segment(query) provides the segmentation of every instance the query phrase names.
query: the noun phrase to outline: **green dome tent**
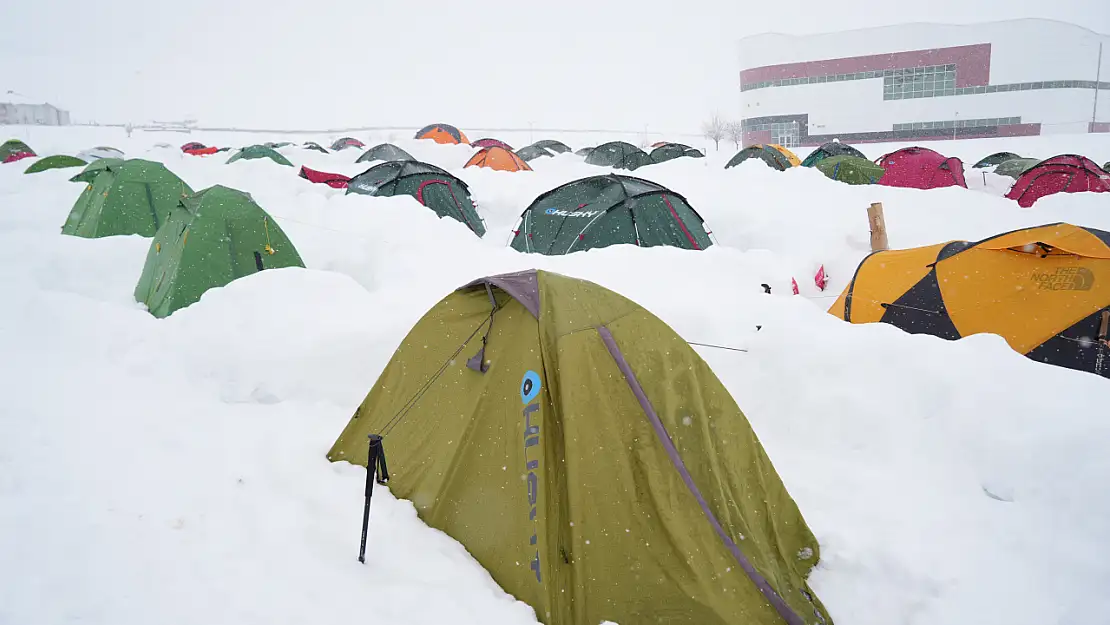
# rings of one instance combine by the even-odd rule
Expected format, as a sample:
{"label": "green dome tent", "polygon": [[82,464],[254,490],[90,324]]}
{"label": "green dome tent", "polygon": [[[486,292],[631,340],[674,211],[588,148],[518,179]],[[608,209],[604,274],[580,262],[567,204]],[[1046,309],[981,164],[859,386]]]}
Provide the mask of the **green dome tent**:
{"label": "green dome tent", "polygon": [[408,161],[415,160],[410,154],[398,146],[388,143],[384,143],[375,146],[369,149],[358,158],[355,162],[390,161]]}
{"label": "green dome tent", "polygon": [[137,159],[122,161],[115,159],[100,159],[89,165],[70,181],[86,183],[86,188],[79,197],[62,227],[62,234],[91,238],[136,234],[151,238],[167,218],[170,211],[183,197],[192,193],[192,189],[184,182],[160,163]]}
{"label": "green dome tent", "polygon": [[305,149],[314,150],[325,154],[329,153],[327,149],[317,143],[309,141],[300,146]]}
{"label": "green dome tent", "polygon": [[884,168],[866,159],[845,155],[825,158],[817,162],[816,168],[823,173],[830,179],[854,185],[869,184],[876,184],[882,177],[885,172]]}
{"label": "green dome tent", "polygon": [[514,249],[523,252],[557,255],[620,244],[628,244],[646,247],[661,245],[698,250],[711,246],[712,242],[701,217],[682,196],[656,183],[633,177],[613,174],[586,178],[565,184],[537,197],[523,213],[510,245]]}
{"label": "green dome tent", "polygon": [[239,160],[250,160],[264,158],[268,158],[276,163],[286,166],[292,166],[292,163],[282,155],[271,148],[261,145],[253,145],[242,149],[231,157],[227,162],[229,164]]}
{"label": "green dome tent", "polygon": [[1008,176],[1016,180],[1026,171],[1039,163],[1039,159],[1031,158],[1017,158],[1004,161],[995,168],[993,173]]}
{"label": "green dome tent", "polygon": [[35,156],[35,153],[27,144],[20,140],[16,139],[12,139],[0,144],[0,163],[4,163],[10,157],[16,154],[27,153]]}
{"label": "green dome tent", "polygon": [[768,166],[780,171],[784,171],[792,166],[787,156],[770,145],[755,144],[747,147],[739,151],[725,166],[726,169],[736,166],[751,158],[755,158],[762,161]]}
{"label": "green dome tent", "polygon": [[561,141],[547,139],[549,140],[542,140],[534,142],[532,145],[536,147],[548,150],[554,153],[568,153],[572,151],[570,147]]}
{"label": "green dome tent", "polygon": [[280,142],[265,142],[264,146],[275,150],[292,145],[292,142],[284,141]]}
{"label": "green dome tent", "polygon": [[215,185],[180,200],[153,239],[142,273],[134,293],[136,300],[145,304],[153,316],[161,318],[198,301],[207,290],[224,286],[236,279],[266,269],[304,266],[299,254],[277,223],[244,192]]}
{"label": "green dome tent", "polygon": [[649,156],[654,163],[660,163],[682,157],[697,158],[703,158],[706,156],[701,151],[686,145],[677,143],[669,143],[653,149]]}
{"label": "green dome tent", "polygon": [[1009,152],[998,152],[983,158],[973,165],[973,168],[985,168],[999,165],[1007,161],[1023,158],[1020,155]]}
{"label": "green dome tent", "polygon": [[[645,624],[736,625],[832,624],[832,620],[806,580],[820,557],[820,547],[740,407],[704,360],[671,327],[633,301],[596,284],[548,272],[531,270],[479,279],[447,295],[413,326],[327,455],[329,460],[367,466],[369,435],[379,435],[388,464],[391,494],[411,501],[422,521],[459,541],[507,593],[531,606],[545,625]],[[368,546],[391,539],[371,514]]]}
{"label": "green dome tent", "polygon": [[588,164],[621,169],[635,170],[642,166],[654,163],[651,157],[641,149],[631,144],[621,141],[612,141],[598,146],[589,153],[584,161]]}
{"label": "green dome tent", "polygon": [[826,158],[838,156],[850,156],[867,160],[865,155],[857,149],[849,145],[836,141],[824,143],[812,152],[801,162],[801,166],[806,167],[812,167]]}
{"label": "green dome tent", "polygon": [[579,156],[586,157],[595,149],[594,147],[586,146],[575,151],[574,154]]}
{"label": "green dome tent", "polygon": [[556,154],[554,151],[534,145],[530,145],[519,149],[515,153],[518,157],[527,162],[543,157],[552,157]]}
{"label": "green dome tent", "polygon": [[23,172],[26,174],[38,173],[52,169],[57,169],[77,167],[83,167],[87,165],[87,162],[79,158],[66,155],[54,155],[40,159],[34,163]]}
{"label": "green dome tent", "polygon": [[441,217],[450,217],[465,224],[480,237],[485,234],[485,227],[478,215],[467,185],[461,180],[438,167],[418,161],[391,161],[379,164],[352,178],[348,183],[347,194],[351,193],[376,196],[409,195]]}

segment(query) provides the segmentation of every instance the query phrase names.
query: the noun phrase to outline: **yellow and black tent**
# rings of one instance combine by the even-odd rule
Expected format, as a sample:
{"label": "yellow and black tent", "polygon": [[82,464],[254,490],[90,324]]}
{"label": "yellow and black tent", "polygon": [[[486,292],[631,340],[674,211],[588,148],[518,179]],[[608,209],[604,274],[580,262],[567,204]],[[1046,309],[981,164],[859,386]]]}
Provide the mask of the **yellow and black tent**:
{"label": "yellow and black tent", "polygon": [[979,333],[1000,334],[1013,349],[1039,362],[1110,376],[1110,232],[1060,223],[1007,232],[975,243],[956,241],[924,247],[873,253],[861,262],[852,280],[828,312],[852,323],[886,322],[914,334],[928,334],[952,340]]}

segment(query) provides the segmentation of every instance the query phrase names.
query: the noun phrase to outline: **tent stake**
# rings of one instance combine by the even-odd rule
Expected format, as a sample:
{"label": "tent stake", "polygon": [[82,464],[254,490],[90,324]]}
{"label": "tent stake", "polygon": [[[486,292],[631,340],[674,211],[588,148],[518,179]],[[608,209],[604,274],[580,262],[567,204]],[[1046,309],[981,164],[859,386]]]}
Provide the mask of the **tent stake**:
{"label": "tent stake", "polygon": [[382,443],[382,437],[374,434],[369,434],[369,441],[364,506],[358,562],[365,563],[365,557],[371,501],[375,482],[382,484],[388,483],[389,478]]}

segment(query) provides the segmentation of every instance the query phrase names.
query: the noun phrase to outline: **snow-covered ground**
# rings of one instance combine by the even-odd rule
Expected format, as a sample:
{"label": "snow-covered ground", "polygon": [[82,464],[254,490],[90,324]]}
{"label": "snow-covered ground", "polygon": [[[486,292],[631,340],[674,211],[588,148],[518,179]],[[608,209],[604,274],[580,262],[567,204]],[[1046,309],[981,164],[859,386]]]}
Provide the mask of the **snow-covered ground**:
{"label": "snow-covered ground", "polygon": [[[459,543],[419,522],[410,503],[376,493],[367,566],[355,562],[364,470],[324,459],[326,451],[412,324],[450,290],[480,275],[537,267],[592,280],[639,301],[689,340],[745,348],[747,353],[698,348],[742,406],[823,548],[823,561],[810,580],[839,625],[1110,624],[1110,540],[1107,536],[1110,425],[1106,379],[1032,362],[1011,351],[999,337],[982,335],[955,342],[905,334],[888,325],[846,325],[825,312],[868,250],[867,205],[883,201],[892,247],[908,247],[952,239],[976,239],[1018,227],[1062,220],[1110,230],[1110,196],[1055,195],[1026,210],[1003,198],[997,179],[972,189],[912,190],[842,185],[804,168],[777,173],[756,162],[723,171],[732,147],[700,160],[677,160],[635,172],[685,195],[710,225],[719,244],[704,252],[616,247],[556,258],[519,254],[504,247],[517,217],[538,193],[573,179],[604,172],[571,155],[536,161],[532,174],[461,168],[473,150],[392,137],[415,156],[452,170],[470,185],[490,232],[481,241],[457,221],[441,220],[409,198],[349,197],[266,160],[224,164],[228,154],[193,158],[155,142],[234,145],[287,138],[136,133],[104,128],[14,129],[42,155],[111,144],[132,156],[162,161],[196,190],[218,183],[247,191],[281,223],[310,268],[266,271],[207,293],[198,304],[156,321],[131,298],[150,241],[135,236],[88,240],[58,234],[82,186],[67,182],[71,169],[23,176],[28,160],[0,170],[0,624],[288,624],[359,619],[389,625],[443,623],[520,624],[536,622],[530,608],[504,594]],[[1000,148],[1040,157],[1080,151],[1101,163],[1110,157],[1109,137],[1060,136],[929,145],[970,162]],[[365,170],[355,149],[327,155],[292,147],[280,150],[297,165],[350,174]],[[822,263],[832,278],[828,291],[818,291],[811,277]],[[577,148],[602,138],[559,137]],[[898,146],[862,146],[871,157]],[[801,285],[802,297],[790,296],[791,277]],[[390,137],[361,136],[370,145]]]}

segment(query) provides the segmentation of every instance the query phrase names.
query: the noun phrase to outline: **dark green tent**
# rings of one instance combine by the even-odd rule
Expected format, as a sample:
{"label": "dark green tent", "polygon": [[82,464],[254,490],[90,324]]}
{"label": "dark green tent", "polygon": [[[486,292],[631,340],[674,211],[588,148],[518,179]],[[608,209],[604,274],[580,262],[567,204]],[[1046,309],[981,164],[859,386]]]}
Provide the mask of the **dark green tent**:
{"label": "dark green tent", "polygon": [[857,149],[849,145],[835,141],[825,143],[813,151],[802,161],[801,166],[806,167],[812,167],[826,158],[837,156],[850,156],[867,160],[866,156]]}
{"label": "dark green tent", "polygon": [[294,145],[290,142],[268,142],[262,145],[275,150],[287,146]]}
{"label": "dark green tent", "polygon": [[816,168],[831,179],[853,185],[868,184],[876,184],[882,177],[885,172],[884,168],[866,159],[847,155],[826,157],[817,163]]}
{"label": "dark green tent", "polygon": [[154,237],[140,278],[134,293],[136,300],[145,304],[153,316],[161,318],[198,301],[207,290],[224,286],[236,279],[267,269],[304,266],[296,249],[275,221],[244,192],[221,186],[214,186],[182,199],[170,212],[167,220]]}
{"label": "dark green tent", "polygon": [[579,156],[587,157],[595,148],[594,147],[586,146],[575,151],[574,153]]}
{"label": "dark green tent", "polygon": [[115,159],[101,159],[91,164],[70,181],[86,183],[86,187],[74,205],[62,229],[63,234],[91,238],[136,234],[151,238],[167,218],[170,211],[183,197],[193,192],[189,186],[160,163],[137,159],[122,161]]}
{"label": "dark green tent", "polygon": [[1039,159],[1031,158],[1017,158],[1004,161],[997,166],[994,170],[995,174],[1008,176],[1016,180],[1026,171],[1039,163]]}
{"label": "dark green tent", "polygon": [[1107,162],[1103,164],[1102,169],[1107,172],[1110,173],[1110,161],[1107,161]]}
{"label": "dark green tent", "polygon": [[404,161],[391,161],[379,164],[352,178],[348,184],[347,193],[381,196],[409,195],[441,217],[450,217],[465,224],[480,237],[485,234],[485,227],[478,215],[467,185],[460,179],[433,165],[414,160]]}
{"label": "dark green tent", "polygon": [[572,151],[570,147],[564,143],[556,140],[552,140],[541,140],[531,144],[536,147],[545,149],[555,153],[568,153]]}
{"label": "dark green tent", "polygon": [[527,162],[543,157],[553,157],[555,153],[551,150],[533,145],[528,145],[516,151],[515,154],[523,160]]}
{"label": "dark green tent", "polygon": [[705,155],[701,151],[686,145],[678,143],[669,143],[654,149],[649,155],[654,163],[660,163],[682,157],[697,158],[704,158]]}
{"label": "dark green tent", "polygon": [[995,166],[1007,161],[1022,158],[1020,155],[1009,152],[998,152],[983,158],[973,165],[973,168],[985,168]]}
{"label": "dark green tent", "polygon": [[53,155],[38,160],[25,170],[24,174],[32,174],[52,169],[56,169],[76,167],[83,167],[87,165],[86,161],[72,156],[64,155]]}
{"label": "dark green tent", "polygon": [[762,161],[768,166],[780,171],[784,171],[792,166],[786,155],[769,145],[756,144],[747,147],[738,152],[725,166],[726,169],[736,166],[749,159],[754,158]]}
{"label": "dark green tent", "polygon": [[282,155],[271,148],[261,145],[253,145],[242,149],[231,157],[227,162],[229,164],[239,160],[249,160],[267,158],[281,165],[288,166],[292,166],[292,163]]}
{"label": "dark green tent", "polygon": [[374,146],[357,158],[356,162],[388,161],[405,161],[416,160],[407,152],[399,147],[389,143],[385,143]]}
{"label": "dark green tent", "polygon": [[518,251],[551,255],[557,255],[620,244],[629,244],[645,247],[665,245],[679,248],[701,250],[713,245],[702,219],[682,196],[656,183],[634,177],[612,174],[586,178],[571,182],[539,195],[523,213],[510,245]]}
{"label": "dark green tent", "polygon": [[614,141],[597,146],[585,159],[586,164],[623,169],[634,170],[644,165],[653,163],[650,156],[638,147],[623,141]]}
{"label": "dark green tent", "polygon": [[313,142],[307,142],[302,145],[303,149],[308,149],[317,151],[323,153],[329,153],[327,149],[317,143]]}
{"label": "dark green tent", "polygon": [[12,139],[0,144],[0,163],[4,163],[10,157],[15,154],[22,153],[28,153],[35,156],[35,152],[25,143],[16,139]]}
{"label": "dark green tent", "polygon": [[[452,292],[427,312],[408,333],[326,456],[332,461],[367,466],[369,434],[381,436],[390,474],[390,493],[407,500],[423,522],[460,542],[504,591],[531,607],[544,625],[832,625],[832,620],[806,579],[820,560],[820,546],[741,409],[714,372],[679,334],[640,305],[597,284],[543,271],[532,270],[478,279]],[[369,552],[392,541],[389,518],[370,515]],[[676,295],[704,305],[714,305],[678,284],[667,284]],[[361,490],[350,489],[352,512],[363,499]]]}

